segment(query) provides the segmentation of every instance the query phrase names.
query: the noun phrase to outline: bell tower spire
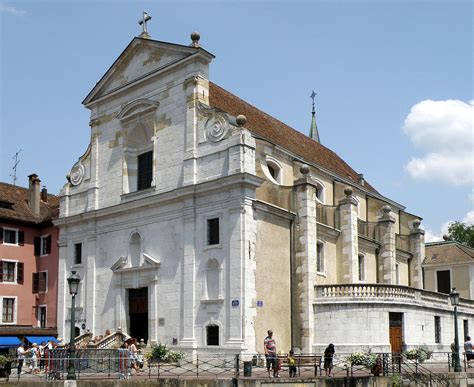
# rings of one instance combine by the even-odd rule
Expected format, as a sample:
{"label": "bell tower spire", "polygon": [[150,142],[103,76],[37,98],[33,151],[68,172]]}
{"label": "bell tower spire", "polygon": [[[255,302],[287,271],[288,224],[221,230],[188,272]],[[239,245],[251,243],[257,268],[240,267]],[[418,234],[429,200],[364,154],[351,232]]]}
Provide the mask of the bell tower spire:
{"label": "bell tower spire", "polygon": [[310,96],[312,100],[312,116],[310,129],[309,136],[311,138],[319,143],[320,143],[319,133],[318,130],[316,122],[315,111],[315,98],[317,94],[314,90],[313,90]]}

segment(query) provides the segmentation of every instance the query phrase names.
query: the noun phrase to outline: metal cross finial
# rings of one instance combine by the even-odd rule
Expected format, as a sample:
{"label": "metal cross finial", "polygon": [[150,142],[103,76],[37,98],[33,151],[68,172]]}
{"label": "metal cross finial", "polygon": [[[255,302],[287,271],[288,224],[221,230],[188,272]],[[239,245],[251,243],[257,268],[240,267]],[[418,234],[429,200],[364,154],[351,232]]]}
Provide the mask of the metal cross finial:
{"label": "metal cross finial", "polygon": [[317,94],[317,92],[316,94],[314,90],[313,90],[310,96],[310,97],[312,100],[312,107],[314,113],[315,103],[315,98]]}
{"label": "metal cross finial", "polygon": [[142,19],[140,19],[137,23],[143,27],[143,30],[141,36],[149,36],[147,30],[147,21],[151,20],[152,17],[145,11],[143,11],[143,14]]}

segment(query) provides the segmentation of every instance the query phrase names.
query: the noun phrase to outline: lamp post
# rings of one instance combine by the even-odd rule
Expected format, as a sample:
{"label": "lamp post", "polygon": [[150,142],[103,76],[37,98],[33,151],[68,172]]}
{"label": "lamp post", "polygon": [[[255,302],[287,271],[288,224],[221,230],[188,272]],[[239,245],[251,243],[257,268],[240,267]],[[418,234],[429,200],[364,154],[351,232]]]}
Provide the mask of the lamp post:
{"label": "lamp post", "polygon": [[456,288],[452,288],[452,290],[450,294],[449,295],[451,302],[451,303],[454,307],[454,317],[455,339],[455,352],[453,356],[454,356],[454,372],[462,372],[462,369],[460,364],[459,347],[458,323],[457,312],[457,307],[459,303],[459,292],[456,291]]}
{"label": "lamp post", "polygon": [[71,275],[67,279],[69,287],[69,292],[72,296],[71,305],[71,316],[70,337],[68,353],[68,357],[69,359],[68,363],[67,380],[76,380],[74,361],[75,353],[75,304],[75,296],[77,295],[81,279],[76,273],[76,271],[71,271]]}

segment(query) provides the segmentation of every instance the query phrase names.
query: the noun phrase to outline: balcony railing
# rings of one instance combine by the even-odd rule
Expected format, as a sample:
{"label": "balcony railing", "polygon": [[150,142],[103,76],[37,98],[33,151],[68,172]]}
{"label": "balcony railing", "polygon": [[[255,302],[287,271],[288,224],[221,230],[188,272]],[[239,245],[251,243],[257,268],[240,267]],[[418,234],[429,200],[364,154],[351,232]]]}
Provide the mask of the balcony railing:
{"label": "balcony railing", "polygon": [[316,286],[316,297],[328,299],[333,298],[411,298],[411,299],[415,298],[416,289],[408,287],[379,284],[348,284],[344,285],[330,285]]}
{"label": "balcony railing", "polygon": [[[376,284],[336,284],[334,285],[325,285],[315,286],[315,297],[320,302],[341,301],[341,299],[352,300],[358,302],[362,299],[373,302],[377,299],[381,301],[386,301],[397,300],[402,303],[408,302],[410,305],[415,300],[430,303],[435,303],[446,307],[451,308],[451,304],[449,300],[449,295],[437,292],[398,285]],[[474,300],[462,298],[459,302],[459,307],[473,309],[474,307]]]}
{"label": "balcony railing", "polygon": [[409,252],[410,252],[410,239],[409,235],[402,235],[396,234],[396,248],[402,250]]}
{"label": "balcony railing", "polygon": [[361,219],[358,219],[358,234],[370,239],[378,241],[380,241],[380,237],[378,224],[375,222],[367,222]]}
{"label": "balcony railing", "polygon": [[340,225],[339,224],[339,212],[338,207],[334,206],[330,206],[321,204],[317,204],[316,210],[317,212],[317,222],[324,224],[330,227],[335,229],[339,229]]}

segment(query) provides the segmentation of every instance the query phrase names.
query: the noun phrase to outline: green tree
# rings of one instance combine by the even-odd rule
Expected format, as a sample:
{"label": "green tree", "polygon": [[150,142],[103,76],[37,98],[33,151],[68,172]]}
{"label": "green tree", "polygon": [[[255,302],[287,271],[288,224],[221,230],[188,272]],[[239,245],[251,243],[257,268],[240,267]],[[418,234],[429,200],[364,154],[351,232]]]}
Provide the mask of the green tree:
{"label": "green tree", "polygon": [[459,221],[457,221],[450,224],[448,228],[447,240],[450,240],[458,242],[474,248],[474,225],[468,225]]}

